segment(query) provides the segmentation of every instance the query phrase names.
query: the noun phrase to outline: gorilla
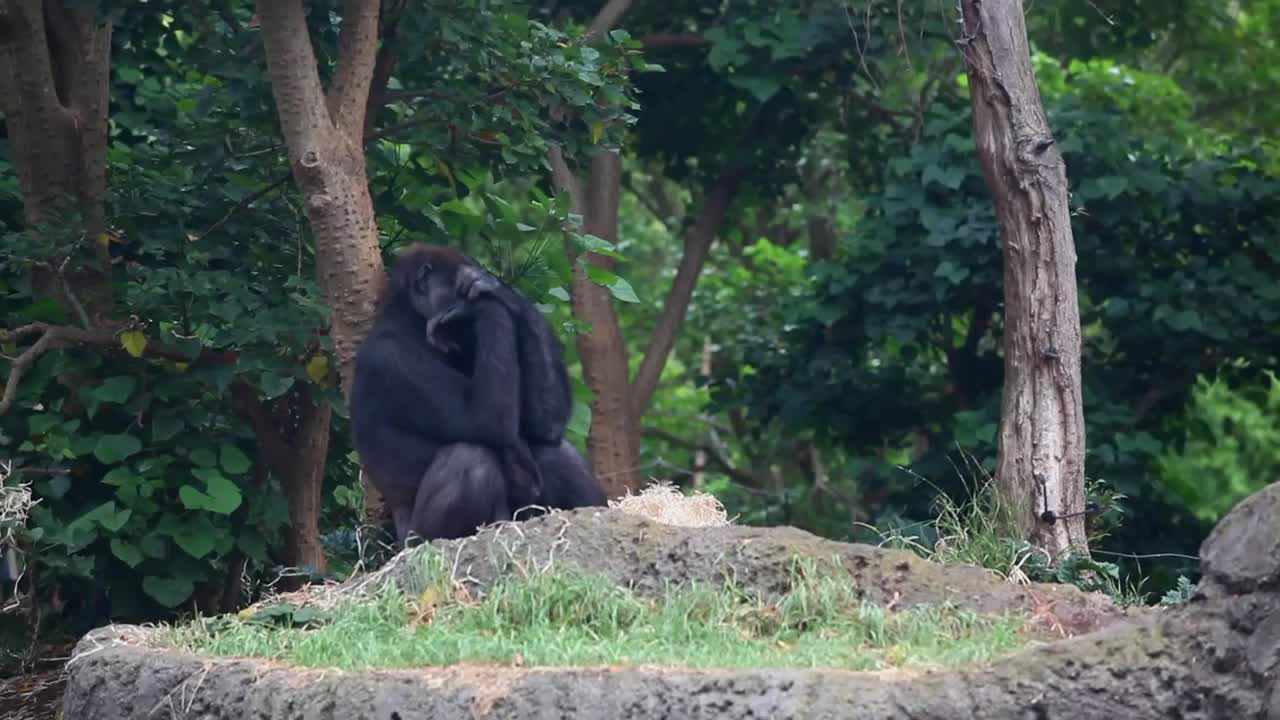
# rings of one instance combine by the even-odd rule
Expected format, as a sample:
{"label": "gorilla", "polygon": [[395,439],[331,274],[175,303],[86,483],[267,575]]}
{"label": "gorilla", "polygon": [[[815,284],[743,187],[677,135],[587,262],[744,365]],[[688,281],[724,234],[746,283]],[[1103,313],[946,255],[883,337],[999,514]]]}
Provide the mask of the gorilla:
{"label": "gorilla", "polygon": [[548,321],[526,298],[453,248],[417,244],[403,252],[393,266],[371,330],[357,351],[350,404],[354,443],[362,463],[388,504],[401,544],[411,532],[427,540],[468,536],[487,523],[513,519],[515,512],[528,505],[562,509],[606,505],[606,499],[583,456],[563,437],[572,409],[572,395],[561,347]]}

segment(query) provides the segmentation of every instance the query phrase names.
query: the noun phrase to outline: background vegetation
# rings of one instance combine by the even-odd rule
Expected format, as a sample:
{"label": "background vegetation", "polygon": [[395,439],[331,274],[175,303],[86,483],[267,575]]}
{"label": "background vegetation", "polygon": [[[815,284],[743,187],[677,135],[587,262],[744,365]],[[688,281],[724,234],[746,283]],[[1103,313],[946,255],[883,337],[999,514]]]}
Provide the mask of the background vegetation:
{"label": "background vegetation", "polygon": [[[930,523],[939,508],[966,503],[994,465],[1002,376],[1000,243],[977,158],[952,3],[838,2],[634,3],[613,33],[588,44],[580,34],[600,3],[430,0],[382,9],[383,49],[395,62],[374,84],[363,134],[368,185],[384,258],[414,240],[461,246],[541,302],[562,331],[580,401],[572,439],[588,449],[588,432],[615,421],[635,448],[622,487],[658,478],[714,492],[744,524],[794,524],[832,538],[874,540],[891,531],[930,547],[957,527]],[[356,539],[364,508],[306,202],[295,186],[251,2],[178,3],[74,3],[112,26],[101,229],[80,205],[38,214],[20,180],[10,103],[0,144],[0,324],[11,331],[41,323],[75,327],[86,311],[123,327],[105,342],[71,341],[35,359],[0,404],[0,459],[8,493],[32,493],[29,516],[5,515],[0,535],[25,551],[22,583],[5,582],[11,613],[27,631],[70,620],[73,627],[240,607],[287,573],[342,573],[375,553]],[[1274,480],[1280,461],[1280,332],[1280,156],[1274,129],[1280,121],[1280,2],[1196,0],[1038,0],[1026,12],[1037,80],[1070,180],[1081,312],[1088,475],[1099,504],[1097,558],[1156,598],[1195,570],[1194,555],[1208,528],[1240,498]],[[618,256],[589,279],[609,291],[621,357],[625,419],[607,418],[581,367],[583,321],[568,303],[573,269],[564,242]],[[596,232],[548,170],[551,145],[580,160],[594,142],[620,149],[622,173],[616,234]],[[291,461],[305,446],[319,456],[318,562],[290,532]],[[96,307],[90,293],[48,291],[85,247],[100,249],[112,302]],[[307,18],[322,79],[333,78],[342,3],[313,0]],[[0,370],[11,374],[32,336],[0,335]],[[10,71],[21,43],[3,34]],[[304,443],[306,428],[319,428],[324,444]],[[10,31],[20,2],[5,3]]]}

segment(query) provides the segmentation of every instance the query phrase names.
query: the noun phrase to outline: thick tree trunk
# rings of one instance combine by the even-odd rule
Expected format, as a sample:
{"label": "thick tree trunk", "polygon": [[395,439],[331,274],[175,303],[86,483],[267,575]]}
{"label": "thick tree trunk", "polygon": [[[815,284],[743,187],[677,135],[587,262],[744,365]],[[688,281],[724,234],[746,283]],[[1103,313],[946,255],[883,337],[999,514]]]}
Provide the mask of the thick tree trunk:
{"label": "thick tree trunk", "polygon": [[[316,248],[318,281],[332,310],[331,331],[343,393],[349,395],[356,349],[370,328],[385,275],[371,199],[368,189],[363,145],[364,121],[377,53],[379,0],[346,0],[344,4],[339,63],[328,96],[323,92],[301,0],[258,1],[257,7],[281,128],[289,153],[294,178],[303,196]],[[363,480],[366,517],[375,521],[382,517],[382,500],[367,477]]]}
{"label": "thick tree trunk", "polygon": [[[964,36],[958,40],[966,60],[978,153],[999,221],[1004,249],[1005,319],[1005,373],[997,481],[1013,520],[1028,538],[1055,557],[1069,549],[1087,550],[1084,515],[1083,467],[1085,443],[1080,372],[1081,335],[1074,268],[1076,259],[1070,222],[1065,167],[1050,131],[1032,71],[1021,0],[961,0]],[[1041,519],[1046,511],[1059,519],[1055,523]]]}
{"label": "thick tree trunk", "polygon": [[[591,325],[590,332],[578,335],[577,342],[587,384],[593,390],[592,419],[587,442],[593,469],[608,496],[614,497],[639,488],[639,432],[634,422],[630,393],[628,354],[609,291],[588,279],[582,266],[575,269],[572,285],[572,299],[575,316]],[[584,231],[614,243],[618,234],[618,204],[621,188],[621,158],[617,152],[601,152],[592,158],[587,190],[585,196]],[[583,261],[612,271],[614,265],[612,258],[591,253]]]}
{"label": "thick tree trunk", "polygon": [[106,179],[109,83],[112,25],[97,24],[94,8],[70,9],[53,0],[0,0],[0,111],[3,111],[23,198],[25,223],[32,231],[78,213],[86,245],[66,266],[65,276],[55,267],[37,267],[33,278],[36,294],[58,298],[71,306],[80,324],[98,324],[109,318],[112,300],[104,204]]}

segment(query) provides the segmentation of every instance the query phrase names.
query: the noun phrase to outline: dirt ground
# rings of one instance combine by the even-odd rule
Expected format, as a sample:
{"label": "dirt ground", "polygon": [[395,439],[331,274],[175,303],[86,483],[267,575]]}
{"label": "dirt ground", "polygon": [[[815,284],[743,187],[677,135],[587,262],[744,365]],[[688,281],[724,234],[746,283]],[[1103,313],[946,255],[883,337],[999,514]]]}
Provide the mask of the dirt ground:
{"label": "dirt ground", "polygon": [[36,672],[20,674],[0,679],[0,718],[7,720],[52,720],[57,717],[66,683],[66,679],[61,666],[43,668]]}

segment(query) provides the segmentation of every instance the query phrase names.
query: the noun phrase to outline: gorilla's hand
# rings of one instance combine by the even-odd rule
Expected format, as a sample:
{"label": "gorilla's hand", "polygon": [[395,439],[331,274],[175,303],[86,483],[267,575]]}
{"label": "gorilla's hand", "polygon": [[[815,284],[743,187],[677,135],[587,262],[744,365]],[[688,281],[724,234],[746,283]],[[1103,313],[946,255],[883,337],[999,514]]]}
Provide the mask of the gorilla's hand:
{"label": "gorilla's hand", "polygon": [[428,319],[426,326],[426,338],[429,344],[447,355],[460,349],[459,345],[448,338],[448,333],[441,330],[447,325],[470,315],[467,304],[463,302],[456,302],[442,312]]}
{"label": "gorilla's hand", "polygon": [[493,275],[480,267],[469,265],[460,269],[456,282],[456,289],[459,297],[468,301],[473,301],[484,295],[497,295],[502,286],[500,281]]}

